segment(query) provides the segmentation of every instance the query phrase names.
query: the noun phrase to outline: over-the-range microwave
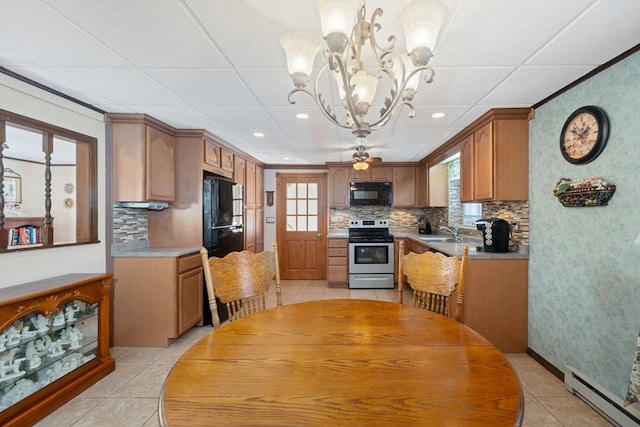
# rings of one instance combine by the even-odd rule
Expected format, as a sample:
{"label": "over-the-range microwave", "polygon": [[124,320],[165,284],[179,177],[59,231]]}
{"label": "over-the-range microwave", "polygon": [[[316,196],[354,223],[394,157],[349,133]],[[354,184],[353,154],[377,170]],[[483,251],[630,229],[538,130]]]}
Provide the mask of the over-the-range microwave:
{"label": "over-the-range microwave", "polygon": [[383,206],[391,206],[392,200],[392,182],[350,182],[350,206],[370,206],[374,205]]}

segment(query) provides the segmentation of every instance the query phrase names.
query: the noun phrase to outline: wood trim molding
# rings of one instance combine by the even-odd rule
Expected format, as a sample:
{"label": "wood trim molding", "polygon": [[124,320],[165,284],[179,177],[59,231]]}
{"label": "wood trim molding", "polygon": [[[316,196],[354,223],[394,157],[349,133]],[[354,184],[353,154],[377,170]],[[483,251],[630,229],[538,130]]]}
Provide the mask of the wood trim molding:
{"label": "wood trim molding", "polygon": [[548,371],[552,374],[559,379],[564,382],[564,372],[557,368],[552,364],[534,351],[528,347],[526,353],[533,359]]}

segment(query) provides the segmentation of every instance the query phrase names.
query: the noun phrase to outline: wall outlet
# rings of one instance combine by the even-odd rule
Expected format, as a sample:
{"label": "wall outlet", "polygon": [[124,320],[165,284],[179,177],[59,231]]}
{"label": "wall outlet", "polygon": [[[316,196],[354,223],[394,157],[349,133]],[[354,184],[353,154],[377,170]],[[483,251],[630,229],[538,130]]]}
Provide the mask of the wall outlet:
{"label": "wall outlet", "polygon": [[266,223],[275,223],[275,217],[266,217]]}
{"label": "wall outlet", "polygon": [[520,223],[518,222],[512,222],[510,223],[513,231],[519,231],[520,229]]}
{"label": "wall outlet", "polygon": [[336,223],[340,222],[340,218],[337,216],[331,216],[330,218],[330,222],[332,223]]}

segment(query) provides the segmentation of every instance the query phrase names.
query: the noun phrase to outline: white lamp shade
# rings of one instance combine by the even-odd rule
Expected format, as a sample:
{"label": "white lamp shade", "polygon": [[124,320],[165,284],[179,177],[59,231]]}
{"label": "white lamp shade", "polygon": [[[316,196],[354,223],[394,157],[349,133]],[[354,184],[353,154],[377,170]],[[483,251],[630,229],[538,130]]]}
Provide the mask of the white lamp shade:
{"label": "white lamp shade", "polygon": [[330,34],[335,33],[340,33],[350,37],[355,22],[358,10],[362,2],[361,0],[317,0],[317,6],[321,21],[322,32],[325,37]]}
{"label": "white lamp shade", "polygon": [[378,82],[378,78],[368,75],[363,69],[354,75],[351,79],[351,85],[355,86],[354,91],[354,95],[357,94],[358,96],[358,102],[364,102],[368,104],[371,104],[375,95],[377,87]]}
{"label": "white lamp shade", "polygon": [[413,0],[404,7],[400,14],[399,21],[403,28],[405,35],[407,50],[410,54],[415,49],[421,47],[425,47],[433,50],[436,44],[439,33],[448,15],[448,7],[438,0]]}
{"label": "white lamp shade", "polygon": [[301,73],[307,76],[311,74],[316,56],[321,48],[320,42],[314,37],[307,34],[295,32],[290,32],[283,34],[280,38],[280,45],[286,54],[288,70],[291,75],[295,73]]}
{"label": "white lamp shade", "polygon": [[[403,63],[405,68],[405,72],[404,76],[405,78],[412,72],[417,68],[413,63],[410,58],[408,54],[403,54],[396,56],[393,60],[393,66],[392,70],[395,76],[399,80],[397,84],[402,84],[402,70],[401,63]],[[415,90],[416,92],[420,82],[421,72],[417,72],[407,83],[406,88]]]}

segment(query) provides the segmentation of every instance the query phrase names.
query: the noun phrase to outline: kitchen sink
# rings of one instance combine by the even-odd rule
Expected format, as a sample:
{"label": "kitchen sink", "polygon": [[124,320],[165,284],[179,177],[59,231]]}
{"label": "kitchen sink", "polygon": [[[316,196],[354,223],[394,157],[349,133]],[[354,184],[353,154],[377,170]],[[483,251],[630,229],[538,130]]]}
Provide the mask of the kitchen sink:
{"label": "kitchen sink", "polygon": [[451,237],[443,236],[421,236],[417,238],[422,241],[429,242],[456,242],[456,239]]}

